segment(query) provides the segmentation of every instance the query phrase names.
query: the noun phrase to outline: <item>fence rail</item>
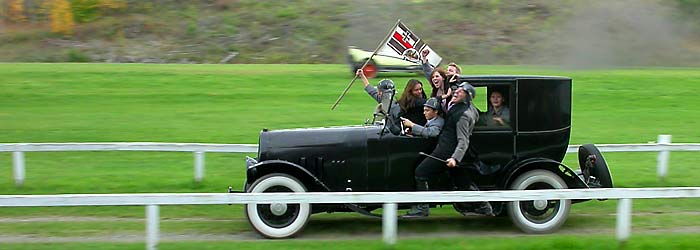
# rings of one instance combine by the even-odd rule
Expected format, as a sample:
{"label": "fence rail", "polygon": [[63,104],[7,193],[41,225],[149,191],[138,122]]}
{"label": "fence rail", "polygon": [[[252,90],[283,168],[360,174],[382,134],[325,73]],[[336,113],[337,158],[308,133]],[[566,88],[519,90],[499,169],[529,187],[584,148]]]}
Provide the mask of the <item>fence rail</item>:
{"label": "fence rail", "polygon": [[[0,144],[0,152],[13,152],[13,173],[16,186],[23,185],[25,178],[25,162],[24,152],[46,152],[69,151],[153,151],[176,152],[193,152],[194,158],[194,181],[199,182],[204,178],[205,170],[205,152],[228,153],[258,153],[258,144],[214,144],[192,143],[166,143],[144,142],[106,142],[104,143],[12,143]],[[667,174],[670,151],[700,151],[700,143],[671,143],[671,135],[659,135],[657,143],[637,144],[596,144],[601,152],[659,152],[657,164],[657,172],[660,179],[664,179]],[[567,153],[577,152],[579,145],[570,145],[567,149]]]}
{"label": "fence rail", "polygon": [[538,190],[465,191],[398,192],[318,192],[296,193],[155,193],[133,194],[71,194],[49,195],[0,195],[0,207],[43,206],[109,206],[132,205],[201,205],[224,204],[236,204],[307,203],[330,204],[337,203],[399,203],[432,202],[437,203],[491,201],[524,201],[546,199],[554,200],[563,199],[640,199],[663,198],[700,198],[700,187],[673,187],[671,188],[610,188],[588,189]]}
{"label": "fence rail", "polygon": [[258,144],[214,144],[192,143],[167,143],[145,142],[106,142],[102,143],[20,143],[0,144],[0,152],[39,152],[62,151],[154,151],[177,152],[213,152],[236,153],[250,153],[257,152],[258,148]]}
{"label": "fence rail", "polygon": [[623,188],[589,189],[539,190],[475,191],[431,192],[353,192],[269,193],[162,193],[140,194],[72,194],[50,195],[0,195],[0,207],[64,206],[106,206],[139,205],[146,206],[146,249],[156,249],[158,244],[159,230],[159,205],[250,204],[290,203],[383,203],[383,240],[388,244],[395,244],[397,237],[397,203],[436,202],[512,201],[574,199],[619,199],[616,229],[618,241],[626,241],[629,237],[631,229],[631,217],[632,199],[673,198],[700,198],[700,187],[676,187],[674,188]]}

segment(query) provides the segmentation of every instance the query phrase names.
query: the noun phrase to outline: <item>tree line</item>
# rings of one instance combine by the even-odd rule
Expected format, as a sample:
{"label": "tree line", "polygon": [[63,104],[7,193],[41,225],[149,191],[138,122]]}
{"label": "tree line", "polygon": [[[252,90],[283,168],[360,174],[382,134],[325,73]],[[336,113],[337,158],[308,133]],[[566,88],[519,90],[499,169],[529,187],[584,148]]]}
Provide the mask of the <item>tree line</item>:
{"label": "tree line", "polygon": [[3,21],[16,24],[29,23],[35,24],[48,23],[52,32],[67,35],[73,35],[76,23],[86,23],[94,20],[100,17],[111,13],[125,10],[128,6],[127,0],[5,0],[0,5],[0,17]]}

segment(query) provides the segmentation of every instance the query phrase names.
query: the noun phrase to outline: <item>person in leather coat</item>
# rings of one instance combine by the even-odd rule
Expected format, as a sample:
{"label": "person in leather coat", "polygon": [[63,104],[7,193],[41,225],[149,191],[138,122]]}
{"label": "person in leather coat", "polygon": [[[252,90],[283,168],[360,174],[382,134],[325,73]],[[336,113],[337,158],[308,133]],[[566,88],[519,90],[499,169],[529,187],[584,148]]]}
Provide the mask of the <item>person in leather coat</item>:
{"label": "person in leather coat", "polygon": [[[416,191],[429,191],[428,181],[445,172],[448,171],[455,184],[459,190],[464,190],[477,189],[476,185],[472,185],[472,182],[464,169],[457,166],[460,160],[464,157],[469,145],[469,139],[475,123],[478,119],[479,115],[477,110],[471,102],[475,93],[474,87],[467,83],[462,83],[456,91],[448,106],[447,112],[445,116],[445,123],[441,132],[438,138],[438,144],[431,154],[434,157],[440,159],[446,159],[444,162],[430,157],[424,159],[418,166],[415,171]],[[404,217],[425,217],[429,215],[429,204],[419,204],[414,206]],[[479,202],[476,212],[488,215],[493,215],[491,207],[488,202]]]}

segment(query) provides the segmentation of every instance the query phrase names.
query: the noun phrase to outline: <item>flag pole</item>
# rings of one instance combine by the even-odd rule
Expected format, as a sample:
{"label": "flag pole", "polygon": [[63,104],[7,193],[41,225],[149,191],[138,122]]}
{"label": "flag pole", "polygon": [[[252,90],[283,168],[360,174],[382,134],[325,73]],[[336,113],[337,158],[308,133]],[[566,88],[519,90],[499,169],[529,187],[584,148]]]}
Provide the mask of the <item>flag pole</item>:
{"label": "flag pole", "polygon": [[[387,35],[380,43],[371,55],[360,68],[360,69],[364,69],[364,68],[378,51],[386,42],[390,37],[393,33],[397,26],[400,22],[399,18],[396,23],[387,34]],[[338,98],[330,110],[334,110],[335,108],[346,94],[357,78],[357,74],[356,73],[354,77]]]}

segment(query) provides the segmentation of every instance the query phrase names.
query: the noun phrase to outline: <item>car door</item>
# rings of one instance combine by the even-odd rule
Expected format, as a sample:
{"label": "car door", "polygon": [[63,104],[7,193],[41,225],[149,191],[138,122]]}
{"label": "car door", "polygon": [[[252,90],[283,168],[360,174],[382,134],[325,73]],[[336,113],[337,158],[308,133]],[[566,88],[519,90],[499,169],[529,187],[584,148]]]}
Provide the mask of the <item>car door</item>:
{"label": "car door", "polygon": [[435,146],[436,140],[432,139],[402,135],[394,135],[388,132],[382,133],[375,131],[368,132],[367,151],[367,183],[368,191],[405,191],[414,190],[414,178],[415,168],[423,158],[419,156],[419,152],[431,153]]}
{"label": "car door", "polygon": [[399,136],[393,135],[383,137],[390,146],[388,149],[390,153],[387,156],[387,164],[385,168],[384,190],[391,191],[410,191],[415,190],[415,183],[414,179],[415,173],[415,169],[420,162],[425,158],[419,155],[419,152],[431,153],[436,144],[436,139],[431,139],[420,137],[401,135]]}
{"label": "car door", "polygon": [[[516,123],[514,123],[516,109],[515,108],[516,98],[514,81],[506,80],[496,80],[490,81],[486,80],[473,83],[477,91],[477,97],[472,101],[479,110],[480,116],[479,122],[476,123],[470,142],[471,149],[477,156],[491,171],[497,171],[501,169],[513,160],[515,146],[514,141],[515,129]],[[490,104],[489,98],[495,92],[501,93],[503,101],[503,107],[507,107],[510,111],[508,116],[510,122],[505,122],[505,126],[492,121],[487,120],[494,118],[487,113],[494,108]],[[486,175],[475,179],[478,183],[486,185],[491,185],[494,181],[493,175]]]}

